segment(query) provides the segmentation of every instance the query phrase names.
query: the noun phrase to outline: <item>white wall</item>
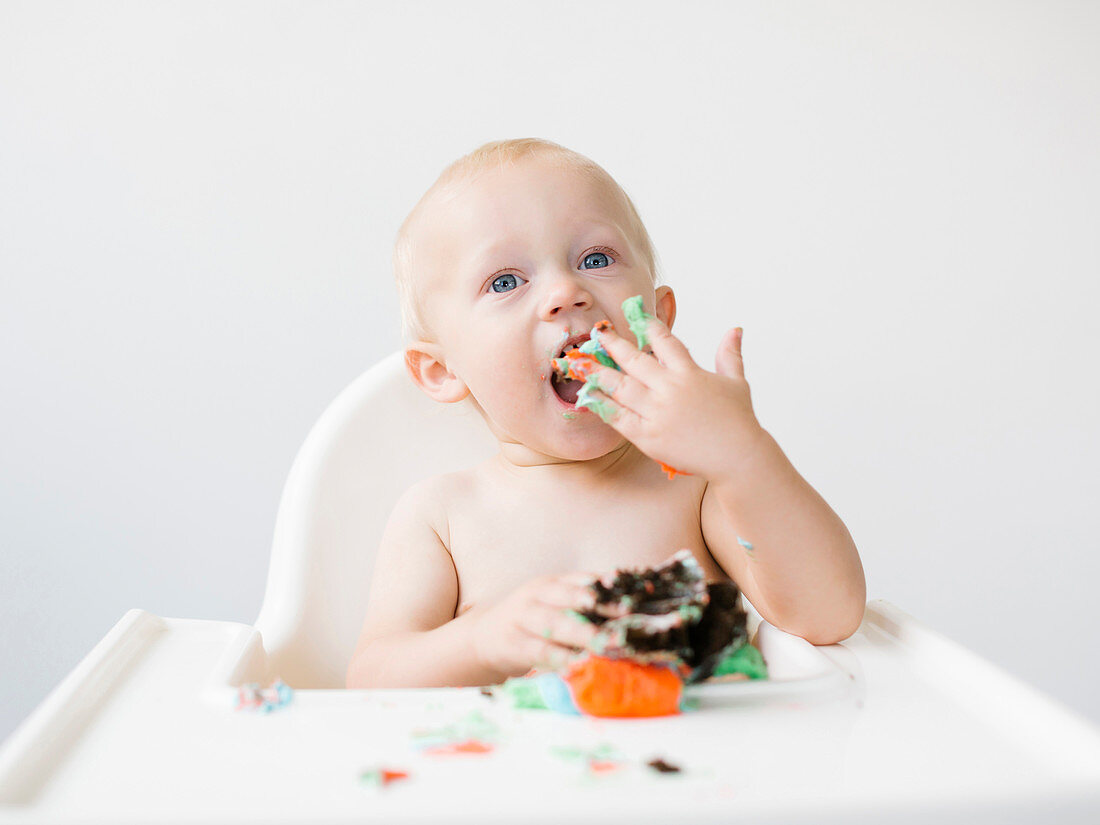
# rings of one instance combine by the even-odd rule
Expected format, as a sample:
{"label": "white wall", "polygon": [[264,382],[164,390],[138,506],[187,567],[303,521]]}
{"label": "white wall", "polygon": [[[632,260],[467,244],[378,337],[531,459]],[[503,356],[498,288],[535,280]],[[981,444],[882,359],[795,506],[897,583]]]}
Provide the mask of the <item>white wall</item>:
{"label": "white wall", "polygon": [[278,495],[296,449],[325,405],[355,375],[400,345],[388,250],[400,221],[445,164],[488,139],[541,135],[601,162],[637,201],[680,299],[676,330],[705,367],[726,328],[744,325],[746,363],[760,418],[848,524],[863,554],[871,597],[884,597],[1099,722],[1099,568],[1097,322],[1100,263],[1100,5],[1093,3],[390,3],[3,3],[0,7],[0,656],[0,736],[9,732],[130,606],[164,615],[251,621],[259,609]]}

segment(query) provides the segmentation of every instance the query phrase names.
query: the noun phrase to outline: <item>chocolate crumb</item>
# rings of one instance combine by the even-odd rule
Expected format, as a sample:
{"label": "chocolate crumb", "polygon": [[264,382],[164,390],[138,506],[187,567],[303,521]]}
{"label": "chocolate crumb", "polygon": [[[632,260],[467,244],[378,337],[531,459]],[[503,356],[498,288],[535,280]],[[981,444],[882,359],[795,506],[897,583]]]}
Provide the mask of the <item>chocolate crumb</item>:
{"label": "chocolate crumb", "polygon": [[681,772],[681,768],[666,762],[662,759],[656,758],[646,764],[661,773],[668,773]]}
{"label": "chocolate crumb", "polygon": [[494,693],[490,688],[485,686],[481,686],[479,690],[480,694],[487,697],[494,698]]}

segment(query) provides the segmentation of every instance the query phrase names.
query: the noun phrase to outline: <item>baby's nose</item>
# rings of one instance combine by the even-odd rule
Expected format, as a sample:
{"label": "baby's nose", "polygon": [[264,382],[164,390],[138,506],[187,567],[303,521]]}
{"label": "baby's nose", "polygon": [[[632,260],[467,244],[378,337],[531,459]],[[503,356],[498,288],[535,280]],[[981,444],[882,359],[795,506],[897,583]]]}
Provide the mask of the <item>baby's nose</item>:
{"label": "baby's nose", "polygon": [[570,307],[579,308],[587,308],[592,303],[588,300],[576,300],[571,303],[563,302],[560,305],[552,306],[549,313],[552,316],[557,314],[563,310]]}
{"label": "baby's nose", "polygon": [[550,288],[544,299],[543,308],[543,317],[549,320],[553,320],[564,311],[572,309],[586,309],[592,306],[593,300],[592,296],[582,285],[572,278],[563,278],[556,281]]}

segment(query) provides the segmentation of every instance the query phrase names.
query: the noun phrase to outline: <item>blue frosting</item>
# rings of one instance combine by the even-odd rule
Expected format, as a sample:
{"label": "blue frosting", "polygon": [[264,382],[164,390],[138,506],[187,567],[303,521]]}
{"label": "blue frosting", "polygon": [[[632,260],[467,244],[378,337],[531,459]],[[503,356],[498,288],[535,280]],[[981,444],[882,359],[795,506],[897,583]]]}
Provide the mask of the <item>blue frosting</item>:
{"label": "blue frosting", "polygon": [[575,704],[568,685],[557,673],[545,673],[534,677],[544,701],[548,709],[560,713],[580,715],[580,711]]}

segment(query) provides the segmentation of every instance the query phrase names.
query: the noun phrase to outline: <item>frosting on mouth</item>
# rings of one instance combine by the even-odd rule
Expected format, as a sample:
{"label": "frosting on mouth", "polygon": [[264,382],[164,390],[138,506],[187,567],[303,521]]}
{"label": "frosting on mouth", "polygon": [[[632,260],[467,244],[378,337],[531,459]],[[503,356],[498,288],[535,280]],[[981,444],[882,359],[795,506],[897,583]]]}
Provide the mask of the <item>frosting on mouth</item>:
{"label": "frosting on mouth", "polygon": [[[582,406],[588,406],[605,418],[598,407],[599,400],[588,396],[588,392],[599,387],[593,372],[601,366],[621,371],[620,367],[598,341],[597,332],[612,328],[610,321],[605,319],[596,323],[581,344],[573,349],[574,344],[586,336],[576,336],[566,341],[557,358],[552,359],[555,374],[573,380],[586,382],[578,395]],[[654,317],[645,311],[641,294],[625,299],[621,307],[640,350],[649,345],[645,325]]]}
{"label": "frosting on mouth", "polygon": [[567,338],[557,352],[558,357],[564,357],[568,351],[582,346],[592,338],[592,333],[590,331],[577,334]]}
{"label": "frosting on mouth", "polygon": [[553,390],[562,400],[571,405],[575,405],[580,391],[584,385],[583,381],[564,377],[555,372],[551,378],[551,386]]}
{"label": "frosting on mouth", "polygon": [[551,380],[552,387],[559,397],[570,404],[577,404],[580,400],[583,406],[588,406],[591,401],[585,391],[593,377],[592,372],[600,365],[618,369],[615,362],[599,343],[594,334],[607,321],[601,321],[593,327],[593,331],[573,338],[562,348],[560,357],[552,359],[553,373]]}
{"label": "frosting on mouth", "polygon": [[[604,391],[595,372],[602,366],[622,372],[621,368],[599,342],[597,332],[612,328],[611,322],[605,319],[596,323],[587,337],[579,346],[574,346],[584,335],[567,338],[557,357],[551,359],[553,371],[551,385],[555,393],[568,404],[593,411],[606,423],[614,416],[614,408],[603,398],[592,395],[593,390]],[[625,299],[621,307],[630,329],[636,338],[638,350],[645,350],[649,345],[647,327],[649,321],[655,318],[645,310],[641,294]],[[670,480],[679,475],[691,475],[659,461],[660,466]]]}

